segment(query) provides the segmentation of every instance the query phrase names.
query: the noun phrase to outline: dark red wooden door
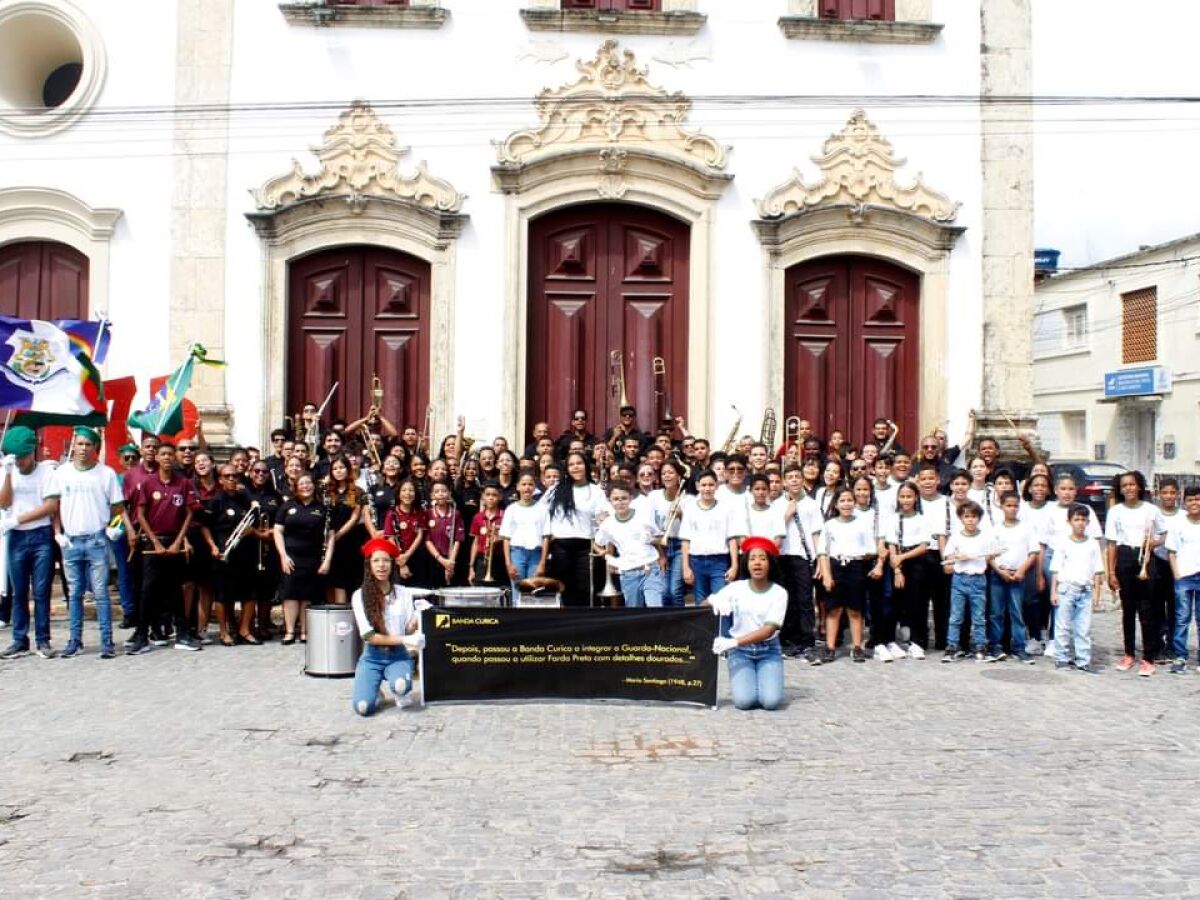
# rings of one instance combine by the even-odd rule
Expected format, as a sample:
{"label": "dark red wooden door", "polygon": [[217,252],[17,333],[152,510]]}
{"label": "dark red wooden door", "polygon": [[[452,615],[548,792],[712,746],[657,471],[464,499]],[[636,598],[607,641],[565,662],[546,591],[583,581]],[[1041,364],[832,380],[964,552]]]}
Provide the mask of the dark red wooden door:
{"label": "dark red wooden door", "polygon": [[0,314],[27,319],[88,319],[88,284],[89,262],[86,256],[73,248],[57,242],[33,241],[0,246]]}
{"label": "dark red wooden door", "polygon": [[617,402],[610,389],[610,351],[623,351],[627,397],[638,410],[638,424],[651,431],[665,410],[653,376],[653,358],[662,356],[666,369],[666,401],[676,416],[686,411],[687,360],[689,225],[653,210],[625,204],[592,204],[565,208],[535,220],[530,227],[530,245],[526,422],[548,421],[555,433],[568,427],[572,409],[583,408],[590,412],[592,429],[597,432],[616,421]]}
{"label": "dark red wooden door", "polygon": [[325,413],[325,424],[339,416],[351,421],[365,414],[370,402],[371,377],[378,374],[385,390],[383,414],[396,425],[423,422],[428,399],[430,266],[427,262],[399,252],[373,247],[342,247],[292,261],[290,270],[288,390],[287,414],[296,414],[307,399],[319,404],[335,381],[341,383]]}
{"label": "dark red wooden door", "polygon": [[896,421],[911,443],[919,428],[919,278],[905,269],[868,257],[840,256],[819,259],[794,266],[786,271],[785,294],[787,349],[785,355],[785,403],[787,414],[810,419],[816,431],[826,437],[833,429],[844,429],[850,441],[857,444],[865,440],[875,417],[886,417]]}

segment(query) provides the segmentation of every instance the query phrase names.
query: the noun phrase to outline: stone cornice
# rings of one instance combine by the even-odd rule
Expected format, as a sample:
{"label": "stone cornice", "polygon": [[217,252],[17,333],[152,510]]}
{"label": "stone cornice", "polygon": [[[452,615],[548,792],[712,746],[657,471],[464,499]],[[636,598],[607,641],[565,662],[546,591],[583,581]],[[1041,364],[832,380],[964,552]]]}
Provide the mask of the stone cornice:
{"label": "stone cornice", "polygon": [[279,4],[279,8],[288,23],[294,25],[326,27],[437,29],[444,25],[448,17],[448,11],[440,6],[346,6],[334,4],[293,2]]}
{"label": "stone cornice", "polygon": [[664,12],[570,9],[521,9],[520,15],[530,31],[589,32],[628,35],[694,35],[703,27],[707,19],[706,15],[692,11],[668,11]]}
{"label": "stone cornice", "polygon": [[776,218],[752,220],[751,224],[760,242],[769,252],[776,253],[814,238],[826,239],[835,234],[853,235],[859,233],[869,233],[871,240],[882,246],[890,245],[903,248],[928,260],[937,260],[953,249],[958,239],[965,231],[964,227],[935,222],[909,212],[866,204],[858,205],[838,204]]}
{"label": "stone cornice", "polygon": [[782,16],[777,23],[787,39],[798,40],[817,40],[849,42],[905,44],[921,44],[934,42],[943,29],[943,24],[923,22],[868,20],[850,20],[796,16]]}

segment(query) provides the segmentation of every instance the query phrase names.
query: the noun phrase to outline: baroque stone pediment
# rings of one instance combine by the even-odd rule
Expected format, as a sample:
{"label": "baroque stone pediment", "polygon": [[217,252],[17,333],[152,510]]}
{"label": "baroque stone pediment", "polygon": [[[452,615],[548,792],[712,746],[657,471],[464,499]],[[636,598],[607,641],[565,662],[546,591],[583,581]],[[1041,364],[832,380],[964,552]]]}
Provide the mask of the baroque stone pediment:
{"label": "baroque stone pediment", "polygon": [[353,210],[358,210],[371,198],[403,203],[438,213],[458,213],[467,198],[446,181],[431,175],[422,160],[410,176],[399,172],[399,163],[409,152],[409,147],[399,147],[393,132],[381,121],[368,103],[356,100],[340,115],[337,123],[325,132],[323,145],[312,149],[322,166],[315,174],[307,174],[296,159],[289,173],[271,179],[252,194],[259,213],[278,212],[290,206],[307,200],[345,198]]}
{"label": "baroque stone pediment", "polygon": [[909,185],[897,181],[895,172],[905,164],[904,158],[895,158],[891,143],[883,137],[861,109],[855,111],[842,131],[832,135],[825,141],[822,154],[813,158],[823,177],[813,184],[807,183],[798,169],[793,171],[792,178],[769,191],[763,199],[755,202],[762,219],[775,219],[812,209],[837,206],[880,207],[919,216],[937,224],[953,221],[960,206],[944,194],[925,185],[919,172]]}
{"label": "baroque stone pediment", "polygon": [[[588,150],[611,150],[670,158],[710,175],[723,174],[729,150],[709,135],[682,127],[693,104],[681,92],[672,93],[647,81],[647,67],[638,67],[633,51],[619,49],[617,41],[609,39],[601,45],[594,60],[576,62],[581,78],[560,88],[543,90],[536,103],[540,126],[515,132],[496,144],[500,169],[516,169],[556,155],[569,155]],[[618,157],[610,154],[597,158],[610,175]]]}

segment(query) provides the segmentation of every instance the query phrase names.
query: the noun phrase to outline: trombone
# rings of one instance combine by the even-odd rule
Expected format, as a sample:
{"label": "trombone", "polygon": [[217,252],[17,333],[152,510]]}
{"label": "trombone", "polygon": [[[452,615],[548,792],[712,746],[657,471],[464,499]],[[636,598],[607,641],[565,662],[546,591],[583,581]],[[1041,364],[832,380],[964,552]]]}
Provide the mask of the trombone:
{"label": "trombone", "polygon": [[662,409],[660,420],[666,427],[674,427],[674,418],[671,411],[667,393],[665,360],[660,355],[652,358],[652,369],[655,382],[655,394],[662,398]]}
{"label": "trombone", "polygon": [[618,399],[619,407],[629,406],[625,376],[624,353],[619,350],[612,350],[610,354],[610,388],[612,395]]}

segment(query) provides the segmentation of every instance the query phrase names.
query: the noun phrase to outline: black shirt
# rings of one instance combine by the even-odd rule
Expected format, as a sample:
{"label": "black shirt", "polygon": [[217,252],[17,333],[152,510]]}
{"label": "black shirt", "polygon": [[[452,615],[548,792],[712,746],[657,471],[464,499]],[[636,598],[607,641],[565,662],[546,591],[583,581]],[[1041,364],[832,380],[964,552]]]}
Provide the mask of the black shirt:
{"label": "black shirt", "polygon": [[317,559],[323,551],[326,522],[326,506],[314,500],[307,505],[293,498],[281,504],[274,523],[283,526],[284,547],[289,556],[311,559]]}

